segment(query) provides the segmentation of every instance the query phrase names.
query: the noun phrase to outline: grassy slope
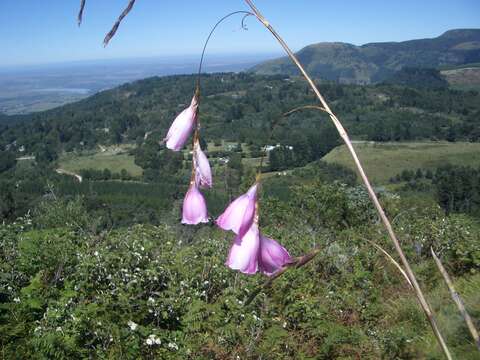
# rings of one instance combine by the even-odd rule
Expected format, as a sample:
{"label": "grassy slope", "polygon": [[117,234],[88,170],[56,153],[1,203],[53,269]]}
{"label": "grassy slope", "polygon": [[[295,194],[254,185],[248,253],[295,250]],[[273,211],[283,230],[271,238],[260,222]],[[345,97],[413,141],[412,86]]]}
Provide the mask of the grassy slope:
{"label": "grassy slope", "polygon": [[108,169],[112,172],[118,173],[124,168],[129,174],[136,177],[142,175],[142,169],[134,163],[134,156],[120,151],[111,151],[109,148],[107,151],[94,153],[87,155],[79,155],[81,156],[70,154],[66,155],[60,159],[59,167],[68,171],[75,172],[84,169],[94,169],[99,170]]}
{"label": "grassy slope", "polygon": [[[432,169],[447,163],[462,165],[480,166],[480,144],[460,142],[455,143],[441,142],[422,142],[400,143],[357,143],[353,145],[357,151],[367,173],[367,174],[375,184],[382,184],[387,183],[390,178],[398,174],[404,169],[415,170],[418,168],[430,168]],[[354,164],[345,146],[343,145],[334,149],[322,159],[328,162],[342,164],[354,170]]]}
{"label": "grassy slope", "polygon": [[[398,174],[404,169],[415,170],[419,168],[428,168],[432,169],[447,163],[465,165],[480,166],[480,144],[460,142],[453,143],[443,142],[427,142],[381,143],[366,142],[354,144],[367,173],[375,184],[385,184],[392,177]],[[61,158],[59,167],[68,171],[77,172],[82,169],[93,169],[102,170],[106,168],[113,172],[120,172],[124,167],[131,176],[138,176],[142,175],[142,169],[134,164],[134,157],[122,151],[107,149],[107,151],[94,153],[86,155],[76,155],[68,154]],[[333,150],[322,159],[328,162],[344,165],[354,170],[354,165],[344,145]],[[257,167],[261,158],[247,158],[243,159],[244,166]],[[209,150],[225,150],[225,146],[216,147],[209,143]]]}
{"label": "grassy slope", "polygon": [[473,65],[468,65],[462,68],[458,67],[454,68],[455,69],[442,70],[441,73],[446,79],[449,83],[452,88],[460,90],[480,90],[480,64],[471,64]]}

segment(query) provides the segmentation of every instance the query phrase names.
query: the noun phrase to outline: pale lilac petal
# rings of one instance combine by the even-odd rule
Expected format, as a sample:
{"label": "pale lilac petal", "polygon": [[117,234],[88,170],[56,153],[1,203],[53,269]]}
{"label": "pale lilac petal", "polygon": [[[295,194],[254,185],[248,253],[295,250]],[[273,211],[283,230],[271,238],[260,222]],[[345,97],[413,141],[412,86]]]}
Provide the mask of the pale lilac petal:
{"label": "pale lilac petal", "polygon": [[232,269],[241,271],[242,273],[251,274],[257,273],[258,267],[258,261],[260,246],[260,236],[258,226],[255,222],[242,238],[237,235],[231,248],[225,265]]}
{"label": "pale lilac petal", "polygon": [[201,149],[198,141],[196,142],[194,152],[196,168],[196,173],[195,171],[196,179],[197,183],[202,187],[206,187],[211,188],[212,186],[212,174],[210,165],[207,157]]}
{"label": "pale lilac petal", "polygon": [[271,275],[291,261],[291,257],[286,249],[274,240],[260,235],[260,248],[259,265],[260,269],[263,273],[267,275]]}
{"label": "pale lilac petal", "polygon": [[252,225],[254,219],[257,183],[250,188],[248,192],[235,199],[227,208],[222,215],[218,218],[216,222],[219,227],[225,230],[231,230],[241,238],[248,230]]}
{"label": "pale lilac petal", "polygon": [[208,223],[208,216],[206,204],[204,197],[198,189],[194,183],[190,187],[185,196],[183,204],[182,215],[182,223],[185,224],[195,225],[199,223]]}
{"label": "pale lilac petal", "polygon": [[189,107],[185,109],[176,117],[171,126],[165,138],[167,148],[172,150],[177,151],[181,150],[184,146],[190,135],[194,127],[196,122],[197,110],[198,106],[197,101],[195,95]]}

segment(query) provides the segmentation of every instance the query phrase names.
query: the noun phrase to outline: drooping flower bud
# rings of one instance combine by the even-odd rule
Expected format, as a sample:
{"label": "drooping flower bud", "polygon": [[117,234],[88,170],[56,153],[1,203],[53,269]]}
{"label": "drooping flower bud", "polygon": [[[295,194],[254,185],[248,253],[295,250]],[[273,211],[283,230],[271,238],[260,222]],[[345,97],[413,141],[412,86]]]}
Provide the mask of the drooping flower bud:
{"label": "drooping flower bud", "polygon": [[291,257],[286,249],[274,240],[266,237],[260,233],[257,222],[255,220],[243,237],[237,235],[232,245],[225,265],[232,269],[240,271],[246,274],[255,274],[258,270],[269,276],[273,274],[291,261]]}
{"label": "drooping flower bud", "polygon": [[262,272],[267,275],[272,275],[278,270],[287,264],[292,260],[287,250],[282,246],[274,240],[266,237],[260,234],[260,248],[259,267]]}
{"label": "drooping flower bud", "polygon": [[212,174],[210,165],[207,157],[203,151],[202,152],[198,139],[195,143],[193,152],[195,167],[196,167],[195,172],[195,179],[197,183],[200,187],[204,187],[212,188]]}
{"label": "drooping flower bud", "polygon": [[242,238],[252,225],[254,220],[257,188],[256,182],[246,193],[234,200],[217,220],[216,222],[219,227],[225,230],[231,230],[238,235],[239,238]]}
{"label": "drooping flower bud", "polygon": [[201,223],[208,223],[208,214],[207,209],[206,202],[203,196],[199,190],[198,191],[197,185],[193,182],[190,186],[185,196],[183,204],[182,215],[182,223],[184,224],[195,225]]}
{"label": "drooping flower bud", "polygon": [[197,117],[198,102],[195,94],[191,102],[190,106],[182,111],[175,119],[172,124],[165,138],[167,148],[172,150],[177,151],[181,150],[184,146],[190,135],[195,125]]}

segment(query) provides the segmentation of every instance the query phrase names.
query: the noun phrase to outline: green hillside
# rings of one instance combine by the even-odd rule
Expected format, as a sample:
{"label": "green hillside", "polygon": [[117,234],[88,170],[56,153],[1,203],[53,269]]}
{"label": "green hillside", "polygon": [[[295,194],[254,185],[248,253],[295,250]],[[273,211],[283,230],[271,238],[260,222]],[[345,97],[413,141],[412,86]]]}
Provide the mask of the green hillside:
{"label": "green hillside", "polygon": [[138,177],[142,175],[142,169],[134,163],[134,156],[129,154],[124,150],[114,148],[82,155],[66,154],[59,159],[59,167],[68,171],[77,173],[82,170],[91,169],[102,171],[107,168],[110,172],[120,173],[123,169],[127,171],[127,173],[134,177]]}
{"label": "green hillside", "polygon": [[[9,219],[14,219],[26,212],[52,190],[63,196],[87,196],[90,211],[110,211],[108,221],[117,226],[129,224],[136,221],[160,223],[171,209],[171,203],[181,199],[190,174],[190,154],[187,146],[184,152],[174,153],[165,149],[162,141],[172,120],[191,98],[196,76],[172,76],[161,78],[149,78],[96,94],[77,103],[26,116],[5,117],[0,126],[0,175],[1,199],[0,214]],[[209,196],[216,211],[220,211],[223,203],[240,186],[248,182],[259,163],[265,144],[273,147],[262,169],[276,183],[271,193],[287,199],[289,182],[283,175],[320,159],[340,144],[340,139],[324,114],[309,110],[284,117],[284,113],[296,107],[314,103],[314,98],[302,79],[294,77],[224,73],[204,76],[202,80],[201,118],[204,147],[220,180]],[[480,141],[480,93],[473,91],[460,91],[447,88],[415,88],[394,84],[383,84],[366,86],[323,83],[319,86],[352,137],[358,141],[393,142],[423,142],[427,141],[476,142]],[[61,169],[80,174],[85,182],[78,184],[74,178],[56,174]],[[330,169],[334,175],[326,178],[333,180],[343,176],[343,171]],[[149,186],[157,188],[159,196],[148,197]],[[316,177],[320,171],[316,168],[308,177]],[[25,165],[24,158],[35,159]]]}
{"label": "green hillside", "polygon": [[[316,101],[302,80],[295,77],[242,74],[213,74],[203,77],[200,106],[201,140],[213,170],[213,188],[201,190],[208,205],[209,224],[190,226],[181,224],[183,202],[191,176],[190,144],[178,152],[166,150],[162,140],[173,118],[190,101],[196,76],[177,76],[147,79],[106,91],[76,103],[45,112],[5,119],[0,128],[0,355],[7,359],[439,359],[442,355],[428,324],[409,287],[392,263],[371,245],[370,240],[395,256],[395,249],[389,241],[364,188],[357,181],[337,134],[324,114],[308,110],[285,117],[284,112]],[[438,251],[474,320],[480,317],[480,225],[480,174],[478,156],[480,149],[480,93],[441,88],[415,88],[394,84],[364,86],[321,83],[321,89],[353,137],[370,177],[379,185],[400,171],[422,167],[421,174],[408,175],[392,186],[378,188],[380,198],[438,321],[438,325],[456,359],[474,360],[478,357],[468,332],[432,260],[429,247]],[[252,185],[264,145],[270,145],[268,159],[263,165],[259,198],[261,234],[278,240],[296,260],[314,257],[298,269],[293,265],[266,287],[264,275],[246,276],[224,266],[235,234],[221,231],[214,222],[231,201]],[[60,170],[80,172],[80,178]]]}
{"label": "green hillside", "polygon": [[464,90],[473,90],[480,91],[480,68],[479,64],[468,64],[463,67],[457,67],[453,69],[446,69],[441,71],[442,76],[444,77],[453,88]]}
{"label": "green hillside", "polygon": [[[312,44],[298,51],[297,56],[310,74],[317,78],[336,81],[344,83],[368,84],[383,81],[404,67],[436,68],[441,66],[456,65],[478,62],[480,58],[480,29],[458,29],[448,31],[438,37],[431,39],[422,39],[399,42],[371,43],[360,46],[344,43],[324,43]],[[265,62],[254,67],[250,70],[258,74],[276,74],[295,75],[299,72],[287,57]]]}
{"label": "green hillside", "polygon": [[[464,166],[480,167],[480,143],[471,143],[459,142],[455,143],[441,142],[376,143],[374,142],[360,143],[356,142],[354,146],[364,166],[365,170],[373,182],[377,184],[384,184],[388,183],[389,179],[399,174],[404,170],[428,169],[433,170],[437,168],[448,164]],[[323,158],[325,162],[343,165],[352,170],[356,170],[354,164],[348,151],[344,145],[334,149]]]}

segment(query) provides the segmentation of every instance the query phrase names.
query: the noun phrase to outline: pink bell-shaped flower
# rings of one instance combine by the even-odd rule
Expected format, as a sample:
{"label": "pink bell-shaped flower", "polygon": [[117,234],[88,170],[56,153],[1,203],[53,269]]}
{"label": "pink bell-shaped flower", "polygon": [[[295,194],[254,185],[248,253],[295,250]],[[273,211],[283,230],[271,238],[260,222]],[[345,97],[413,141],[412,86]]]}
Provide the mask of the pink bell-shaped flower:
{"label": "pink bell-shaped flower", "polygon": [[238,270],[246,274],[255,274],[258,270],[269,276],[273,275],[277,271],[291,261],[291,257],[286,249],[274,240],[263,236],[259,231],[257,222],[255,221],[243,237],[237,235],[229,252],[227,260],[225,264],[231,269]]}
{"label": "pink bell-shaped flower", "polygon": [[240,196],[232,202],[218,219],[216,222],[219,227],[225,230],[231,230],[238,235],[238,238],[242,238],[252,225],[254,220],[257,188],[258,186],[256,182],[248,191],[248,192]]}
{"label": "pink bell-shaped flower", "polygon": [[203,196],[198,189],[194,181],[190,186],[186,194],[183,202],[182,217],[182,223],[184,224],[195,225],[201,223],[208,223],[208,214],[207,209],[206,202]]}
{"label": "pink bell-shaped flower", "polygon": [[287,250],[282,246],[274,240],[266,237],[260,234],[260,248],[259,267],[262,272],[267,275],[272,275],[278,270],[287,264],[291,262],[291,258]]}
{"label": "pink bell-shaped flower", "polygon": [[190,135],[195,125],[197,118],[198,103],[196,95],[193,96],[190,106],[182,111],[175,119],[172,124],[165,138],[167,148],[172,150],[177,151],[181,150],[184,146]]}
{"label": "pink bell-shaped flower", "polygon": [[260,235],[257,223],[253,223],[243,237],[237,235],[231,248],[225,265],[232,269],[241,271],[242,273],[251,274],[255,274],[258,270],[258,258],[260,254]]}
{"label": "pink bell-shaped flower", "polygon": [[198,138],[195,143],[193,153],[195,168],[195,179],[198,185],[205,188],[207,187],[210,188],[212,187],[212,174],[210,165],[207,157],[201,149]]}

